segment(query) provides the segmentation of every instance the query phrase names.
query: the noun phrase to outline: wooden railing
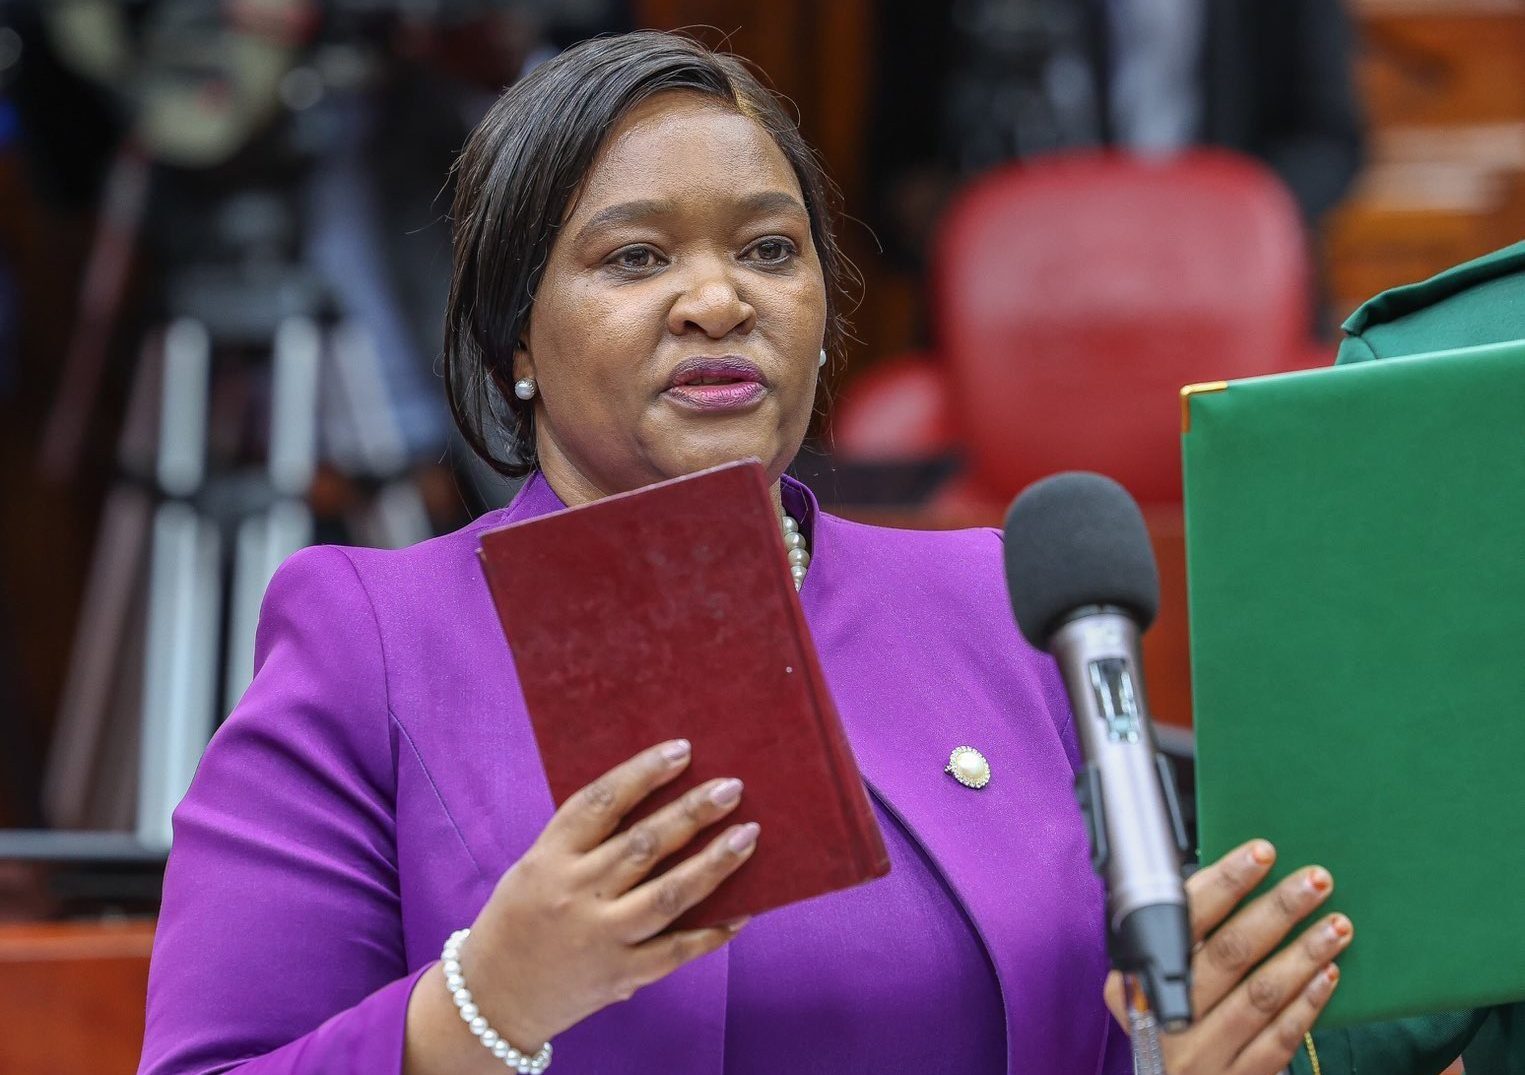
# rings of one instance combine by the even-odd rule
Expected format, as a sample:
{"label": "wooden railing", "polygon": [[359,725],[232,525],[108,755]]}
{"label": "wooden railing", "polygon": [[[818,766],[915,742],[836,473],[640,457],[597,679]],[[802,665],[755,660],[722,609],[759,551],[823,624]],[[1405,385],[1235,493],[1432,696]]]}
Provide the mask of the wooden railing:
{"label": "wooden railing", "polygon": [[1357,67],[1370,129],[1370,163],[1349,200],[1327,223],[1324,249],[1331,293],[1341,314],[1375,293],[1428,277],[1450,266],[1525,238],[1525,0],[1353,0],[1362,43]]}
{"label": "wooden railing", "polygon": [[128,920],[115,922],[0,924],[0,1070],[5,1075],[131,1075],[136,1070],[142,1043],[144,1002],[153,929],[153,920]]}

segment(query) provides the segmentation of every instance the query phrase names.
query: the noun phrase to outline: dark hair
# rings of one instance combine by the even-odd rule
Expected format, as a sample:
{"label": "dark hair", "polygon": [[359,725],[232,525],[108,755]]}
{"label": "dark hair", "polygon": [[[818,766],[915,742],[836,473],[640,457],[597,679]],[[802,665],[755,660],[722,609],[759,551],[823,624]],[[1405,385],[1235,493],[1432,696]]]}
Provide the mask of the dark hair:
{"label": "dark hair", "polygon": [[532,407],[514,397],[512,360],[530,313],[556,231],[605,137],[629,109],[658,92],[681,89],[711,95],[761,124],[785,154],[800,184],[826,286],[826,349],[834,353],[845,334],[845,282],[852,272],[834,235],[834,190],[820,162],[780,102],[738,58],[714,52],[690,38],[662,32],[640,31],[582,42],[537,67],[501,96],[472,134],[456,166],[457,187],[453,207],[453,271],[445,322],[443,373],[452,414],[468,445],[494,469],[510,477],[524,476],[536,466]]}

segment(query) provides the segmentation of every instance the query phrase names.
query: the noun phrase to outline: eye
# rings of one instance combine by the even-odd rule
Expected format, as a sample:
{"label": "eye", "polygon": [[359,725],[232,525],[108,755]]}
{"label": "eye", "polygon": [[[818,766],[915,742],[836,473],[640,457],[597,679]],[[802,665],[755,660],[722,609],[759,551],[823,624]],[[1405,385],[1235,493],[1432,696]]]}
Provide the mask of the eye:
{"label": "eye", "polygon": [[632,245],[620,249],[610,256],[606,263],[618,270],[629,273],[641,273],[657,268],[661,263],[661,258],[653,248],[643,245]]}
{"label": "eye", "polygon": [[767,266],[781,266],[790,261],[796,254],[795,244],[787,238],[780,236],[770,236],[756,242],[747,252],[749,259]]}

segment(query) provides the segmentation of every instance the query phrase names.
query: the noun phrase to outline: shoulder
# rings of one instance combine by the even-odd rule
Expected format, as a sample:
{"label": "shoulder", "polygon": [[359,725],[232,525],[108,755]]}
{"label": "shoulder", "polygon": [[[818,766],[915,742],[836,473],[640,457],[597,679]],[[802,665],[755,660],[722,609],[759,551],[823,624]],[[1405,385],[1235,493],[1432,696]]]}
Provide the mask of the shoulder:
{"label": "shoulder", "polygon": [[818,515],[819,523],[827,528],[834,538],[863,551],[874,554],[902,555],[907,552],[932,550],[963,556],[981,557],[993,554],[999,560],[1002,540],[1000,531],[992,527],[977,527],[958,529],[911,529],[870,524],[848,519],[822,511]]}
{"label": "shoulder", "polygon": [[375,756],[385,755],[386,720],[369,720],[393,712],[399,690],[405,692],[477,639],[497,640],[490,600],[475,553],[480,532],[500,520],[495,512],[460,530],[401,549],[390,550],[334,545],[308,546],[283,561],[267,585],[256,631],[252,682],[228,724],[253,729],[287,725],[286,715],[294,704],[330,719],[307,721],[317,731],[364,738]]}
{"label": "shoulder", "polygon": [[346,667],[359,677],[362,667],[390,683],[422,660],[429,660],[463,642],[461,630],[494,638],[491,604],[476,553],[481,532],[502,521],[496,511],[459,530],[399,550],[333,545],[310,546],[293,554],[277,569],[267,588],[256,633],[255,664],[260,669],[282,641],[300,640],[317,648],[312,657],[326,661],[332,677]]}
{"label": "shoulder", "polygon": [[368,588],[383,584],[396,596],[411,598],[420,593],[436,593],[441,597],[464,580],[472,584],[481,584],[481,572],[477,555],[481,534],[503,523],[503,511],[494,511],[452,532],[399,549],[390,549],[350,546],[326,546],[332,551],[341,554],[356,577]]}
{"label": "shoulder", "polygon": [[847,562],[853,596],[847,604],[867,622],[904,637],[914,637],[919,648],[935,652],[945,680],[965,676],[964,682],[990,682],[1010,701],[1013,688],[1034,702],[1052,724],[1073,768],[1078,762],[1078,750],[1063,684],[1052,657],[1033,648],[1017,629],[1007,585],[1003,533],[991,527],[954,530],[908,530],[868,525],[825,514],[818,517],[818,543],[822,553]]}
{"label": "shoulder", "polygon": [[1525,241],[1446,270],[1426,280],[1385,291],[1360,306],[1343,325],[1344,337],[1337,361],[1341,364],[1525,338]]}
{"label": "shoulder", "polygon": [[953,599],[978,597],[1005,602],[1003,540],[1000,531],[985,527],[954,530],[911,530],[860,523],[821,512],[817,542],[825,550],[853,561],[862,576],[880,579],[886,585],[909,585],[912,593],[935,593]]}
{"label": "shoulder", "polygon": [[830,579],[837,597],[866,621],[912,634],[924,643],[967,658],[973,667],[1031,674],[1037,666],[1049,664],[1047,657],[1032,648],[1017,630],[1008,592],[1002,533],[992,528],[949,530],[907,530],[862,524],[823,514],[818,522],[817,545],[820,555],[831,557]]}
{"label": "shoulder", "polygon": [[817,526],[824,526],[832,540],[869,555],[903,555],[907,552],[940,552],[962,558],[995,558],[999,562],[1002,539],[995,526],[972,526],[954,531],[936,531],[932,529],[905,529],[898,526],[878,526],[822,511],[817,517]]}
{"label": "shoulder", "polygon": [[350,612],[362,607],[381,620],[399,608],[417,609],[422,599],[439,608],[449,604],[465,589],[482,587],[481,573],[476,554],[481,533],[501,523],[500,512],[493,512],[455,531],[404,548],[390,549],[337,545],[310,546],[295,553],[284,562],[273,577],[267,591],[266,611],[289,604],[309,605],[319,595],[326,601],[336,601]]}

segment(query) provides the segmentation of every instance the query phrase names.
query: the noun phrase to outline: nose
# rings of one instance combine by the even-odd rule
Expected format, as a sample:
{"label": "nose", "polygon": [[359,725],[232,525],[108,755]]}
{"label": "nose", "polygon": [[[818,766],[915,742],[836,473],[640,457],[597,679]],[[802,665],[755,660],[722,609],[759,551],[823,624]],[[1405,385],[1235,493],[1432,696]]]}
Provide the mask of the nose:
{"label": "nose", "polygon": [[723,265],[710,263],[698,266],[681,291],[675,296],[669,311],[668,330],[677,336],[697,329],[711,339],[721,339],[731,334],[750,332],[755,323],[756,311],[742,296],[736,284]]}

